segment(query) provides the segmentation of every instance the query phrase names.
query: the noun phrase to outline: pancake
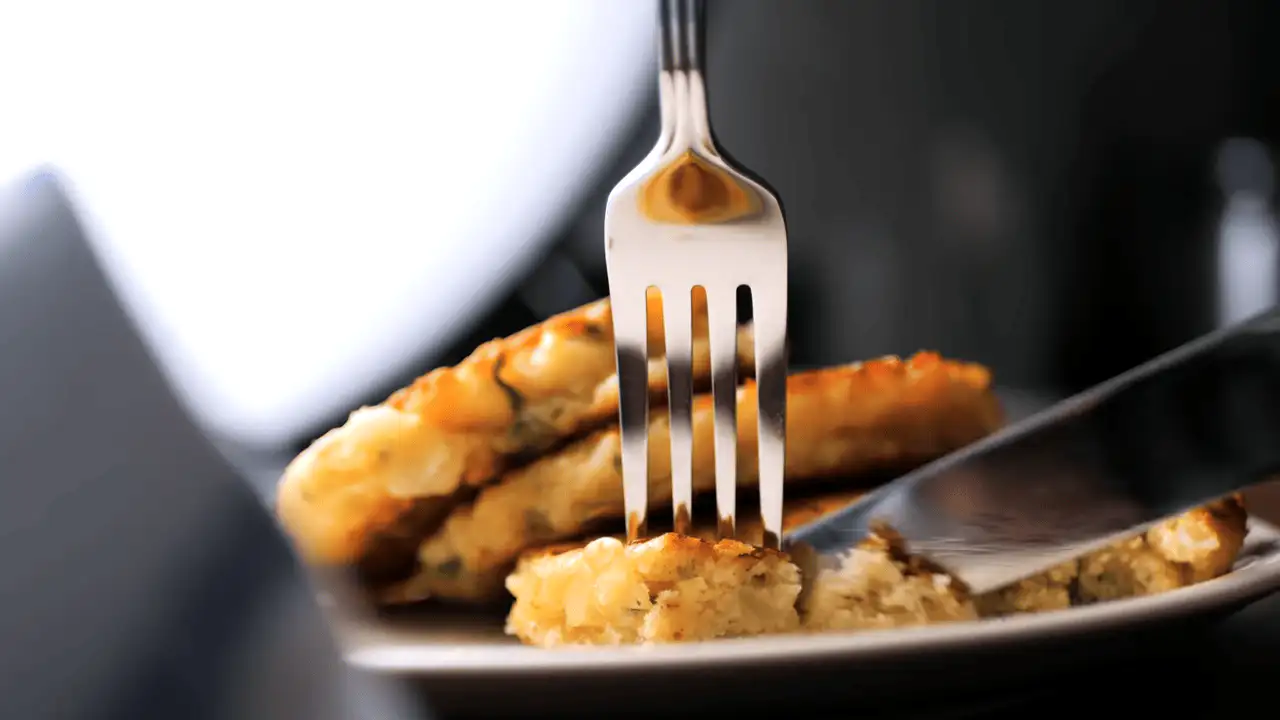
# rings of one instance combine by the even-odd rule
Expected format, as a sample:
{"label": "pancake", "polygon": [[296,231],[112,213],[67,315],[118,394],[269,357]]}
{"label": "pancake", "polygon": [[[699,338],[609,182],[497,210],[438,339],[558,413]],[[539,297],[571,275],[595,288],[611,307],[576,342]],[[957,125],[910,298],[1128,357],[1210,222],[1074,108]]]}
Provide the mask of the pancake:
{"label": "pancake", "polygon": [[506,630],[528,643],[548,647],[589,644],[604,645],[690,641],[794,631],[800,626],[795,604],[801,588],[800,571],[785,554],[732,540],[713,542],[669,533],[648,541],[629,545],[613,538],[600,538],[581,548],[527,558],[507,582],[516,600],[508,616]]}
{"label": "pancake", "polygon": [[1004,614],[1050,609],[1160,593],[1191,585],[1223,575],[1231,569],[1243,545],[1246,534],[1247,516],[1242,497],[1232,496],[1193,510],[1156,525],[1146,532],[1089,554],[1076,561],[1067,563],[1049,572],[979,599],[979,607],[989,614]]}
{"label": "pancake", "polygon": [[[981,366],[945,360],[933,353],[921,353],[905,361],[894,357],[800,373],[788,378],[787,487],[830,478],[848,478],[919,465],[983,437],[1001,425],[1000,406],[991,391],[989,372]],[[497,483],[482,490],[470,504],[458,506],[420,547],[418,573],[410,580],[379,590],[378,597],[385,603],[412,602],[430,597],[475,602],[502,598],[502,580],[522,550],[577,536],[603,522],[623,517],[624,508],[619,431],[615,424],[506,475]],[[650,505],[655,514],[670,507],[669,419],[659,411],[650,416]],[[715,490],[712,397],[696,396],[693,409],[695,494]],[[748,382],[739,389],[739,487],[753,487],[757,481],[757,427],[754,383]]]}
{"label": "pancake", "polygon": [[867,629],[927,624],[947,621],[1049,611],[1176,590],[1226,574],[1235,563],[1247,532],[1247,516],[1240,496],[1232,496],[1167,520],[1146,531],[994,592],[969,599],[963,589],[942,572],[914,563],[894,538],[874,538],[844,558],[840,569],[819,571],[805,591],[801,612],[808,630]]}
{"label": "pancake", "polygon": [[[1234,565],[1246,533],[1246,513],[1239,497],[1230,497],[1165,521],[1142,533],[994,593],[971,598],[960,583],[930,564],[912,556],[891,530],[881,530],[841,558],[837,568],[818,570],[814,555],[801,545],[788,554],[755,560],[740,547],[729,553],[743,560],[715,562],[712,542],[668,534],[653,541],[627,546],[612,537],[525,552],[505,584],[515,598],[505,629],[528,644],[549,647],[570,644],[606,645],[671,642],[800,630],[809,632],[878,630],[1045,611],[1170,591],[1222,576]],[[836,511],[848,498],[811,504],[819,514]],[[785,603],[790,597],[799,616],[794,623]],[[798,594],[793,577],[801,578]]]}
{"label": "pancake", "polygon": [[[380,404],[355,410],[344,425],[323,435],[289,464],[278,486],[276,508],[279,520],[306,562],[323,565],[362,564],[372,575],[401,576],[412,563],[412,550],[418,540],[473,489],[498,477],[505,469],[592,428],[617,418],[617,386],[611,315],[608,300],[602,300],[555,317],[512,336],[486,343],[456,366],[433,370]],[[704,295],[694,294],[694,373],[699,383],[707,383],[709,366]],[[649,301],[650,348],[654,356],[662,353],[661,303],[655,292]],[[740,331],[740,364],[750,370],[753,344],[749,328]],[[660,360],[650,362],[650,384],[655,393],[665,388],[665,368]]]}

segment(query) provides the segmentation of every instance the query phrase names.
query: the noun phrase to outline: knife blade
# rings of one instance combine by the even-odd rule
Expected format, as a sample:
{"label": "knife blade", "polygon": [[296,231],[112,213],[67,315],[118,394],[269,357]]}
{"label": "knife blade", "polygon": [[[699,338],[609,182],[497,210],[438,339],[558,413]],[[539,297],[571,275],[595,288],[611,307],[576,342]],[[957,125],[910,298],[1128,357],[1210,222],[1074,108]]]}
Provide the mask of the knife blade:
{"label": "knife blade", "polygon": [[856,547],[875,523],[884,523],[904,539],[908,551],[938,564],[976,593],[995,590],[1147,528],[1160,521],[1252,485],[1280,471],[1280,309],[1273,310],[1202,337],[902,477],[839,512],[794,530],[786,540],[806,544],[828,559]]}

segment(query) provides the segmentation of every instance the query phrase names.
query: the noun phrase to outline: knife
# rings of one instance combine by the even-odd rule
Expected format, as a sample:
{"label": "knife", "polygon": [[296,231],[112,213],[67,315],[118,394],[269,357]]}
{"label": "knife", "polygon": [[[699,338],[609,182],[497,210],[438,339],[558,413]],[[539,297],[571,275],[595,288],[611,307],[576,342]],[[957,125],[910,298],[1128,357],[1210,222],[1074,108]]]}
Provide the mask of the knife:
{"label": "knife", "polygon": [[1158,522],[1260,482],[1280,470],[1280,309],[1273,309],[1241,323],[1213,332],[900,478],[837,513],[796,529],[788,537],[789,544],[804,543],[829,559],[856,547],[874,523],[884,523],[902,536],[908,551],[936,563],[978,594],[997,589],[1145,529]]}

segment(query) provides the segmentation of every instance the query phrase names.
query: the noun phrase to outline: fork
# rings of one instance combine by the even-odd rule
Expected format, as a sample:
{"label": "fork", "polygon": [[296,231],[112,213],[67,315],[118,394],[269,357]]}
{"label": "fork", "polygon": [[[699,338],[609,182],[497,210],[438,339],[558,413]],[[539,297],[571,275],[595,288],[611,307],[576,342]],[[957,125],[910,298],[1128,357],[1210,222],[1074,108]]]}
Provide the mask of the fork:
{"label": "fork", "polygon": [[759,486],[764,546],[777,548],[781,539],[785,453],[787,313],[787,243],[783,209],[775,193],[718,149],[709,124],[703,69],[703,0],[659,0],[659,97],[662,126],[656,147],[609,194],[605,218],[605,244],[620,392],[621,458],[628,540],[645,536],[648,499],[648,415],[646,294],[651,287],[661,292],[665,338],[671,447],[674,531],[688,534],[692,523],[692,292],[699,286],[706,292],[712,377],[717,534],[734,538],[737,479],[737,297],[740,286],[750,291],[754,324],[758,412]]}

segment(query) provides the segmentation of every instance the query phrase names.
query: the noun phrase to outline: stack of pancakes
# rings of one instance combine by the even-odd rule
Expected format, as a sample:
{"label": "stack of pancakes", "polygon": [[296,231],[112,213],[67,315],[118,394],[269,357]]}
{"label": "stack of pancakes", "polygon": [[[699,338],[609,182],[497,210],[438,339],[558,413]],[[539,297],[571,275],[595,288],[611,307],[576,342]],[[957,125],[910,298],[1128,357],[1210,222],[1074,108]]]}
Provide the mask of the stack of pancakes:
{"label": "stack of pancakes", "polygon": [[[941,574],[920,569],[891,539],[874,538],[844,562],[841,572],[804,570],[803,559],[758,549],[760,526],[749,504],[740,504],[738,542],[713,542],[714,526],[627,546],[612,536],[622,531],[623,501],[612,324],[606,299],[482,346],[459,365],[430,372],[379,405],[356,410],[344,425],[325,434],[288,466],[278,488],[277,513],[304,559],[315,565],[350,567],[374,601],[393,605],[430,599],[477,604],[516,600],[507,625],[511,632],[534,644],[664,641],[791,630],[893,626],[997,613],[1038,610],[1177,587],[1229,570],[1244,534],[1244,514],[1236,500],[1177,519],[1184,527],[1156,531],[993,596],[969,599]],[[922,353],[904,361],[893,357],[793,374],[789,379],[785,525],[792,527],[841,508],[876,483],[957,449],[997,429],[1003,420],[987,369]],[[738,484],[745,488],[757,484],[756,413],[750,326],[740,329],[740,356]],[[670,512],[669,421],[658,406],[649,418],[651,518]],[[715,491],[711,397],[701,393],[693,407],[695,495]],[[659,406],[665,397],[660,300],[650,298],[651,402]],[[709,376],[704,304],[695,296],[695,381],[704,394]],[[1147,539],[1158,531],[1169,535],[1165,542]]]}

